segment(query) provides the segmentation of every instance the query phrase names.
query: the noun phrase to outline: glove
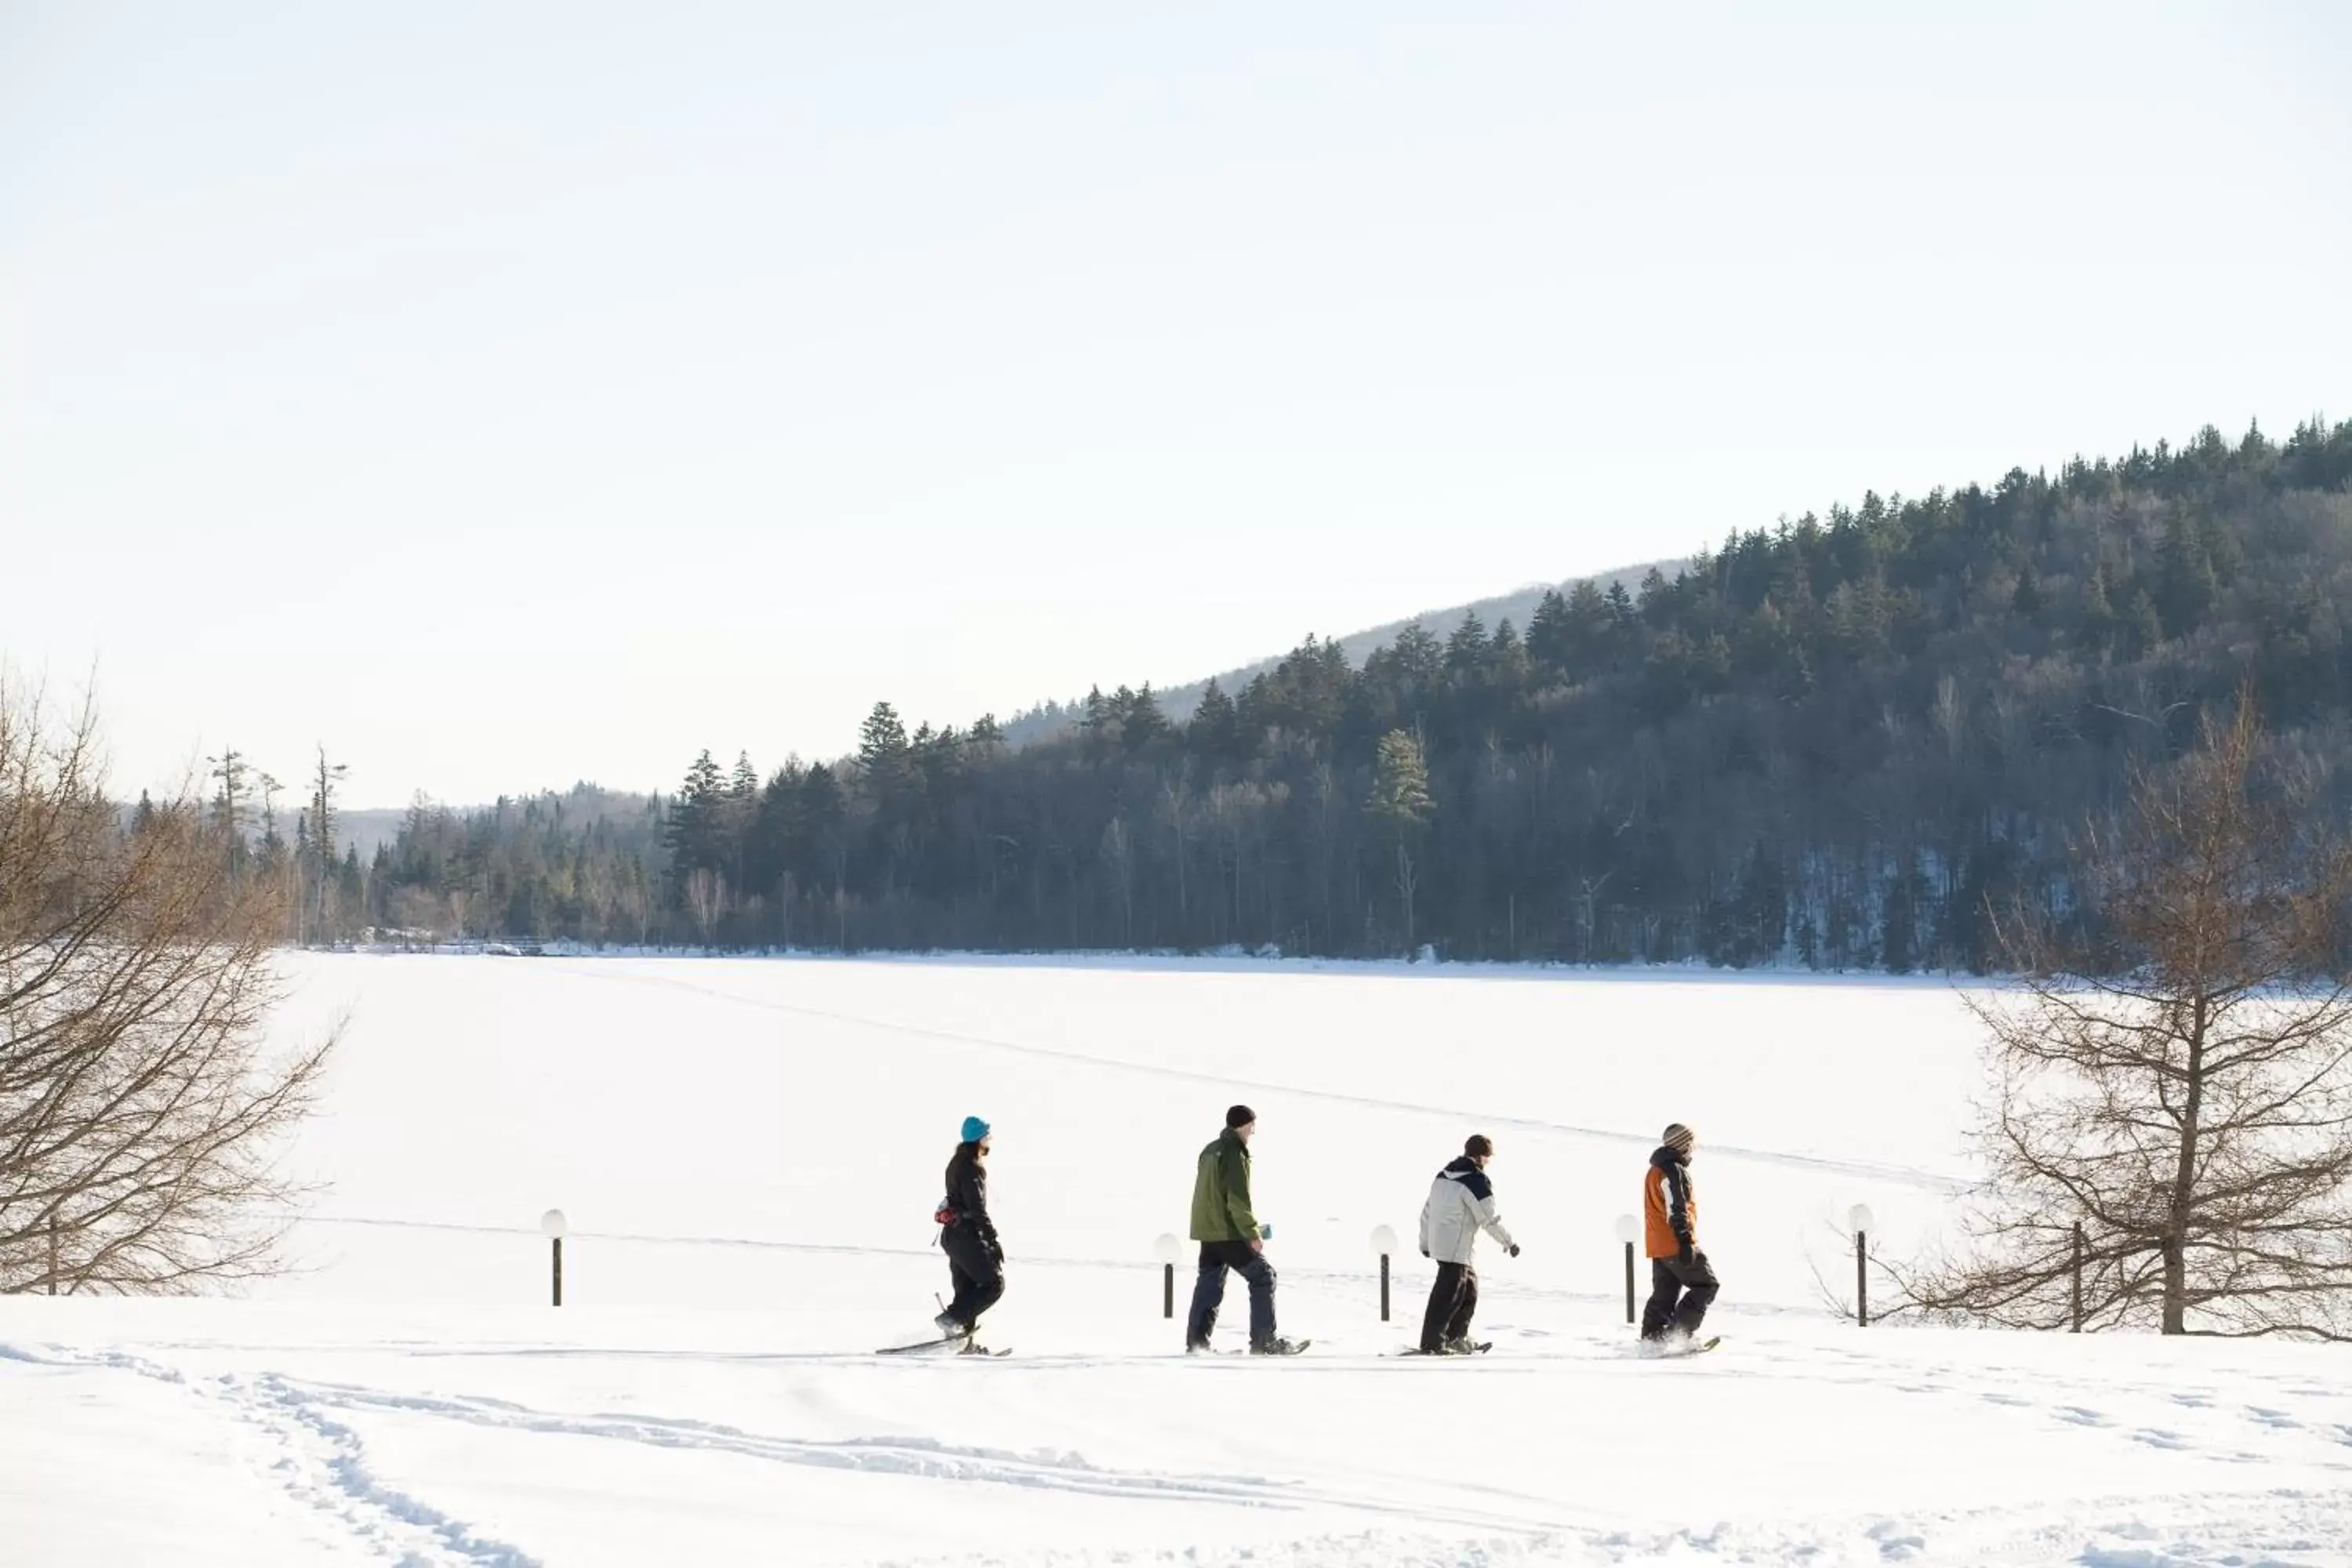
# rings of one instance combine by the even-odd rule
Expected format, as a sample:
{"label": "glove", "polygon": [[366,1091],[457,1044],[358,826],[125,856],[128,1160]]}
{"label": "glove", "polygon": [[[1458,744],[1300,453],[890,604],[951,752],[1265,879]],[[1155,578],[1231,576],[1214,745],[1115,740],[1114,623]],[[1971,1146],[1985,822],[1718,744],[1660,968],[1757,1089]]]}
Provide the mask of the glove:
{"label": "glove", "polygon": [[1421,1254],[1425,1259],[1433,1257],[1428,1248],[1424,1247],[1421,1249]]}
{"label": "glove", "polygon": [[1518,1245],[1514,1244],[1507,1248],[1507,1255],[1515,1259],[1520,1256],[1521,1249]]}

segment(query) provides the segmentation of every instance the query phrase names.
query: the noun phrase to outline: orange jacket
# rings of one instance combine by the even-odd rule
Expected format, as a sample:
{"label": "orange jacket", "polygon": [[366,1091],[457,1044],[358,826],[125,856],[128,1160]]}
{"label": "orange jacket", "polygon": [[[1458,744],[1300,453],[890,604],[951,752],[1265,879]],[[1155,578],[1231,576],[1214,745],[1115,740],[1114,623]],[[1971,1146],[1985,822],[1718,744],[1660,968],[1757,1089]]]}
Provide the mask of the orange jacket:
{"label": "orange jacket", "polygon": [[1654,1153],[1644,1180],[1645,1253],[1651,1258],[1676,1257],[1685,1244],[1697,1248],[1696,1226],[1696,1205],[1687,1166],[1668,1148],[1662,1147]]}

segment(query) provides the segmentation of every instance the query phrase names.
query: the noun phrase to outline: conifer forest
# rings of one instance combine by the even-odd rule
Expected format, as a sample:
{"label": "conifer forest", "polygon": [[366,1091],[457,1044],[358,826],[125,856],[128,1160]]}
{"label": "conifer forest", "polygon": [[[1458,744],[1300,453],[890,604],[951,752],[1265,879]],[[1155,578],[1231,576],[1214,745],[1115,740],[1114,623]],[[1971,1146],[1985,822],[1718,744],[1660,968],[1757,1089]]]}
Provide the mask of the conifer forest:
{"label": "conifer forest", "polygon": [[1633,589],[1587,580],[1548,592],[1526,624],[1412,626],[1360,664],[1317,635],[1234,691],[1211,684],[1189,712],[1170,711],[1146,683],[1093,690],[1057,733],[1014,747],[996,720],[915,724],[877,700],[850,755],[761,767],[723,744],[691,760],[674,793],[646,796],[584,785],[459,812],[420,800],[370,860],[335,843],[333,767],[320,757],[289,845],[234,759],[218,773],[238,854],[302,884],[300,940],[351,940],[366,928],[449,936],[748,949],[1216,950],[1580,963],[1675,962],[1895,971],[1983,969],[1995,961],[1986,911],[2020,897],[2064,914],[2068,838],[2120,803],[2134,763],[2160,762],[2191,743],[2202,711],[2251,689],[2281,761],[2341,812],[2352,725],[2352,425],[2308,422],[2285,439],[2220,434],[1917,497],[1879,495],[1729,535],[1672,576],[1654,570]]}

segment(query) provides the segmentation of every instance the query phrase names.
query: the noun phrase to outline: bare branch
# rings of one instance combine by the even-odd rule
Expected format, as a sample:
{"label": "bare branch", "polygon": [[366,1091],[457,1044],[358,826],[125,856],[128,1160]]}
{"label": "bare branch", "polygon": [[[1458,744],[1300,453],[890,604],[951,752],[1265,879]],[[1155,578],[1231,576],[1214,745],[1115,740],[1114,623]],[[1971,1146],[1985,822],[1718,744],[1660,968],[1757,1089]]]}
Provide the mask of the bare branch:
{"label": "bare branch", "polygon": [[279,880],[247,876],[227,845],[236,814],[206,810],[190,788],[129,820],[104,795],[90,710],[53,735],[37,708],[0,685],[0,1290],[175,1291],[269,1273],[298,1190],[274,1164],[285,1136],[309,1110],[331,1041],[278,1061],[263,1051],[263,1025],[278,994],[268,955],[285,917]]}
{"label": "bare branch", "polygon": [[[2154,1327],[2171,1334],[2347,1336],[2352,1320],[2352,984],[2340,970],[2352,892],[2352,851],[2263,758],[2264,737],[2243,696],[2232,716],[2207,724],[2200,746],[2166,773],[2135,771],[2130,808],[2118,827],[2092,825],[2076,847],[2075,890],[2099,921],[2066,925],[2025,902],[1994,916],[1999,938],[2021,981],[2014,993],[1969,1000],[1986,1033],[1998,1092],[1979,1132],[1988,1179],[1969,1202],[1969,1249],[1898,1271],[1908,1298],[1928,1315],[2056,1329],[2081,1312],[2084,1327]],[[2092,922],[2103,931],[2094,948],[2075,933]]]}

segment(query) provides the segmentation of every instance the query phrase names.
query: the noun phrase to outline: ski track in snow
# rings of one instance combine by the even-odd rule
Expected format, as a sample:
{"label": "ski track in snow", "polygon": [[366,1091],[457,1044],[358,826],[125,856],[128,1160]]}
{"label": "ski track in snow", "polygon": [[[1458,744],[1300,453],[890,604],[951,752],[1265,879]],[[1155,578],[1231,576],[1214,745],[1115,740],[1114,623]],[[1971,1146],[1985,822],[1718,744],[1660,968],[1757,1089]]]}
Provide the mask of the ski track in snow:
{"label": "ski track in snow", "polygon": [[358,1436],[327,1413],[334,1410],[430,1415],[515,1433],[584,1436],[676,1449],[716,1451],[803,1467],[1062,1491],[1131,1501],[1203,1502],[1294,1510],[1313,1505],[1410,1517],[1416,1522],[1527,1531],[1510,1517],[1449,1509],[1406,1509],[1380,1500],[1262,1478],[1120,1471],[1097,1467],[1077,1453],[1021,1453],[916,1437],[867,1437],[825,1442],[762,1436],[721,1423],[637,1414],[559,1414],[486,1396],[454,1397],[399,1393],[354,1384],[308,1382],[274,1372],[192,1379],[176,1368],[122,1352],[75,1352],[53,1347],[47,1355],[0,1343],[0,1358],[49,1365],[106,1367],[170,1383],[226,1405],[237,1416],[268,1429],[290,1453],[279,1465],[291,1492],[341,1518],[371,1542],[401,1538],[400,1525],[417,1527],[440,1544],[443,1555],[422,1558],[410,1549],[399,1562],[486,1564],[492,1568],[536,1568],[537,1561],[511,1545],[478,1539],[466,1526],[377,1480],[368,1469]]}
{"label": "ski track in snow", "polygon": [[[667,976],[619,973],[580,963],[562,967],[564,975],[635,985],[672,989],[739,1006],[1092,1068],[1097,1069],[1217,1087],[1221,1093],[1235,1090],[1276,1094],[1384,1110],[1447,1116],[1486,1125],[1650,1149],[1657,1140],[1646,1134],[1570,1124],[1517,1115],[1464,1110],[1444,1105],[1301,1087],[1294,1084],[1090,1056],[1085,1053],[757,997]],[[1959,1178],[1915,1168],[1710,1142],[1708,1156],[1872,1178],[1942,1194],[1963,1193],[1970,1184]]]}
{"label": "ski track in snow", "polygon": [[541,1568],[539,1559],[510,1544],[481,1537],[467,1525],[380,1479],[370,1468],[360,1436],[328,1414],[334,1402],[318,1397],[299,1381],[268,1371],[252,1375],[232,1373],[199,1378],[148,1358],[120,1351],[77,1352],[53,1346],[46,1355],[0,1343],[0,1359],[55,1366],[82,1366],[117,1371],[174,1385],[267,1435],[281,1453],[271,1476],[291,1497],[337,1521],[364,1548],[405,1568]]}
{"label": "ski track in snow", "polygon": [[[1301,1567],[1369,1562],[1467,1568],[1513,1563],[1958,1563],[2134,1568],[2311,1568],[2352,1561],[2352,1400],[2303,1374],[2273,1375],[2263,1403],[2238,1403],[2216,1389],[2049,1373],[2021,1366],[1890,1363],[1865,1352],[1815,1345],[1808,1354],[1716,1363],[1757,1378],[1891,1389],[1918,1399],[1968,1402],[2084,1432],[2087,1441],[2121,1441],[2252,1466],[2290,1458],[2310,1465],[2315,1444],[2347,1484],[2321,1491],[2288,1487],[2070,1500],[2061,1508],[1923,1510],[1634,1531],[1572,1518],[1530,1516],[1528,1496],[1496,1490],[1496,1508],[1423,1503],[1349,1489],[1259,1476],[1113,1469],[1066,1450],[1021,1452],[904,1436],[817,1440],[767,1435],[723,1422],[645,1413],[560,1412],[487,1395],[413,1393],[260,1370],[204,1374],[123,1351],[0,1343],[0,1361],[117,1373],[163,1382],[267,1434],[280,1455],[272,1475],[290,1496],[335,1520],[370,1552],[408,1568],[539,1568],[526,1548],[490,1538],[376,1475],[347,1414],[426,1416],[516,1435],[582,1437],[667,1450],[719,1453],[804,1468],[1073,1494],[1145,1506],[1203,1504],[1354,1517],[1373,1527],[1359,1533],[1320,1533],[1254,1549],[983,1553],[958,1560],[1056,1563],[1285,1563]],[[1403,1374],[1507,1377],[1628,1358],[1615,1348],[1506,1356]],[[1235,1370],[1223,1359],[1103,1355],[1026,1359],[1022,1373],[1142,1366],[1186,1376]],[[1344,1353],[1290,1363],[1286,1374],[1362,1376],[1384,1357]],[[2147,1423],[2148,1410],[2170,1407],[2206,1425],[2198,1436]],[[516,1355],[625,1353],[518,1345],[438,1352]],[[344,1348],[408,1359],[429,1347],[373,1343]],[[719,1359],[852,1363],[867,1358],[740,1356]],[[907,1364],[904,1377],[935,1376],[940,1369]],[[1462,1503],[1492,1488],[1453,1488]],[[173,1348],[221,1353],[231,1347],[190,1343]],[[1710,1375],[1703,1363],[1668,1375]]]}

